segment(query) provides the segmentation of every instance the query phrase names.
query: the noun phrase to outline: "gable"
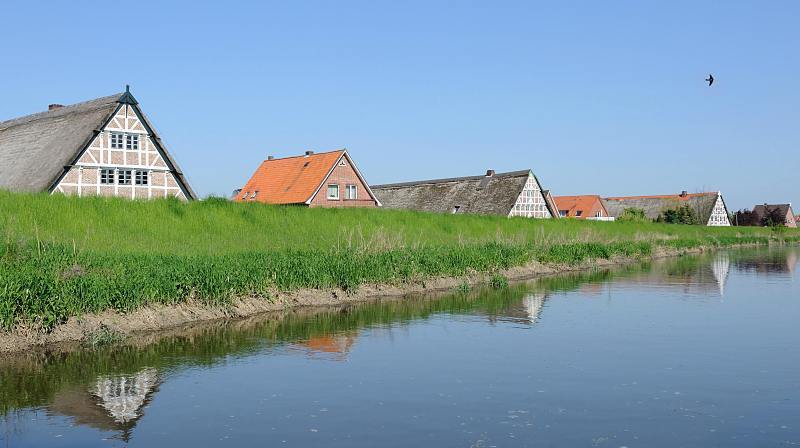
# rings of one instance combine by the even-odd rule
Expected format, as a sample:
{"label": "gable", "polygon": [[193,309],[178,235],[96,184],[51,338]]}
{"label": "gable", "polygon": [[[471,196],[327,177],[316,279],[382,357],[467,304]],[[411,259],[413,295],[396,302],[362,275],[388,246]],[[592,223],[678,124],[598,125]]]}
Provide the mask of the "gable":
{"label": "gable", "polygon": [[308,204],[320,204],[327,201],[326,191],[327,185],[334,184],[339,185],[340,190],[348,185],[354,185],[357,190],[356,199],[350,199],[361,202],[366,201],[378,206],[381,205],[375,196],[370,187],[360,173],[347,152],[344,150],[342,154],[332,167],[327,175],[310,198],[305,202]]}
{"label": "gable", "polygon": [[552,217],[543,194],[541,186],[533,174],[529,173],[522,190],[519,194],[511,210],[509,211],[508,216],[513,217],[515,216],[533,218],[550,218]]}

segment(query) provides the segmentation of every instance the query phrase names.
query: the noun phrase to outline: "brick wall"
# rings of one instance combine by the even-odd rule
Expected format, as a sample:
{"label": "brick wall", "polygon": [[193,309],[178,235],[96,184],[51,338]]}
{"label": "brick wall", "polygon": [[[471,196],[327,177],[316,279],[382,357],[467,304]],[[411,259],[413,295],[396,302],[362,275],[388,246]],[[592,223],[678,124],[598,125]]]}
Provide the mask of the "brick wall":
{"label": "brick wall", "polygon": [[[365,185],[358,177],[347,159],[343,158],[344,167],[338,164],[323,184],[321,189],[311,202],[310,206],[315,207],[377,207],[376,201],[370,197]],[[339,186],[339,200],[331,200],[327,198],[328,185],[335,184]],[[345,199],[346,191],[346,185],[356,185],[357,191],[357,199],[353,200]]]}

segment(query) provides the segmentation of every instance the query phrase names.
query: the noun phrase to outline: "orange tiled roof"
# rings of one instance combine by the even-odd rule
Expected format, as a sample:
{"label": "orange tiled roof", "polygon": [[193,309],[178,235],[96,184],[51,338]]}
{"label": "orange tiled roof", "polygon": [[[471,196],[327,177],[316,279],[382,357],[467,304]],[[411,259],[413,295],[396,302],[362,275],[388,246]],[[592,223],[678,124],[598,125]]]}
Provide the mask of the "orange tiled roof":
{"label": "orange tiled roof", "polygon": [[582,211],[581,217],[583,218],[590,217],[588,213],[596,207],[607,213],[602,203],[599,195],[578,195],[576,196],[556,196],[553,198],[556,203],[557,208],[559,212],[563,210],[567,211],[566,217],[577,217],[576,211]]}
{"label": "orange tiled roof", "polygon": [[242,198],[246,193],[248,202],[253,192],[258,192],[252,200],[265,203],[276,204],[302,204],[309,200],[322,183],[335,164],[345,152],[345,150],[335,151],[263,161],[256,171],[234,200],[238,202],[243,202]]}
{"label": "orange tiled roof", "polygon": [[619,197],[610,197],[604,198],[607,200],[625,200],[648,199],[666,199],[687,200],[693,197],[700,197],[708,195],[717,195],[717,192],[704,192],[702,193],[688,193],[684,195],[680,194],[660,195],[629,196]]}

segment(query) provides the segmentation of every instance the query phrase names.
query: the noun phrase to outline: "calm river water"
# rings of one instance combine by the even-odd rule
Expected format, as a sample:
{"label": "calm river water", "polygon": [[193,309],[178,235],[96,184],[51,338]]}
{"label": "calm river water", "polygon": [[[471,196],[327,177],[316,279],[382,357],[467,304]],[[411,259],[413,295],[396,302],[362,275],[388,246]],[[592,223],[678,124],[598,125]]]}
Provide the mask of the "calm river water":
{"label": "calm river water", "polygon": [[125,345],[55,355],[36,352],[0,360],[0,446],[296,446],[438,446],[569,446],[630,447],[787,446],[800,444],[800,274],[797,270],[800,249],[790,248],[723,252],[516,284],[506,290],[372,303],[335,309],[294,311],[285,316],[262,316],[245,321],[218,323],[129,340]]}

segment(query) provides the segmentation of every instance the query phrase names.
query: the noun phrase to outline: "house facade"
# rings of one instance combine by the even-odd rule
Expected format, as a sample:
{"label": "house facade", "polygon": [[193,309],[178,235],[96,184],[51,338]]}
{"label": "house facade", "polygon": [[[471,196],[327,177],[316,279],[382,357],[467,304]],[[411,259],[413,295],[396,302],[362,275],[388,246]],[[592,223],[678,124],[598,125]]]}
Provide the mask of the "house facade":
{"label": "house facade", "polygon": [[721,192],[688,193],[684,191],[679,194],[667,195],[615,197],[602,198],[602,202],[610,216],[617,218],[623,214],[626,208],[642,209],[648,218],[655,220],[668,210],[683,206],[688,206],[694,211],[703,225],[710,226],[731,226],[729,215]]}
{"label": "house facade", "polygon": [[0,188],[16,191],[60,193],[81,196],[115,196],[133,199],[145,199],[174,197],[183,200],[196,199],[196,195],[130,91],[68,106],[53,104],[44,112],[0,122]]}
{"label": "house facade", "polygon": [[612,220],[599,195],[579,195],[575,196],[556,196],[554,198],[560,217],[580,219],[601,220]]}
{"label": "house facade", "polygon": [[784,226],[796,229],[798,224],[790,203],[788,204],[767,204],[757,205],[752,209],[754,225],[760,225],[766,219],[772,216],[779,217],[784,220]]}
{"label": "house facade", "polygon": [[307,150],[304,155],[277,159],[270,157],[262,162],[245,185],[234,193],[232,200],[238,202],[258,202],[270,204],[286,204],[303,205],[311,207],[377,207],[381,205],[346,150],[316,153]]}
{"label": "house facade", "polygon": [[497,173],[493,170],[488,170],[485,175],[409,182],[372,186],[373,190],[385,207],[441,213],[466,213],[496,215],[512,217],[543,218],[558,217],[552,202],[547,200],[548,194],[531,170]]}

